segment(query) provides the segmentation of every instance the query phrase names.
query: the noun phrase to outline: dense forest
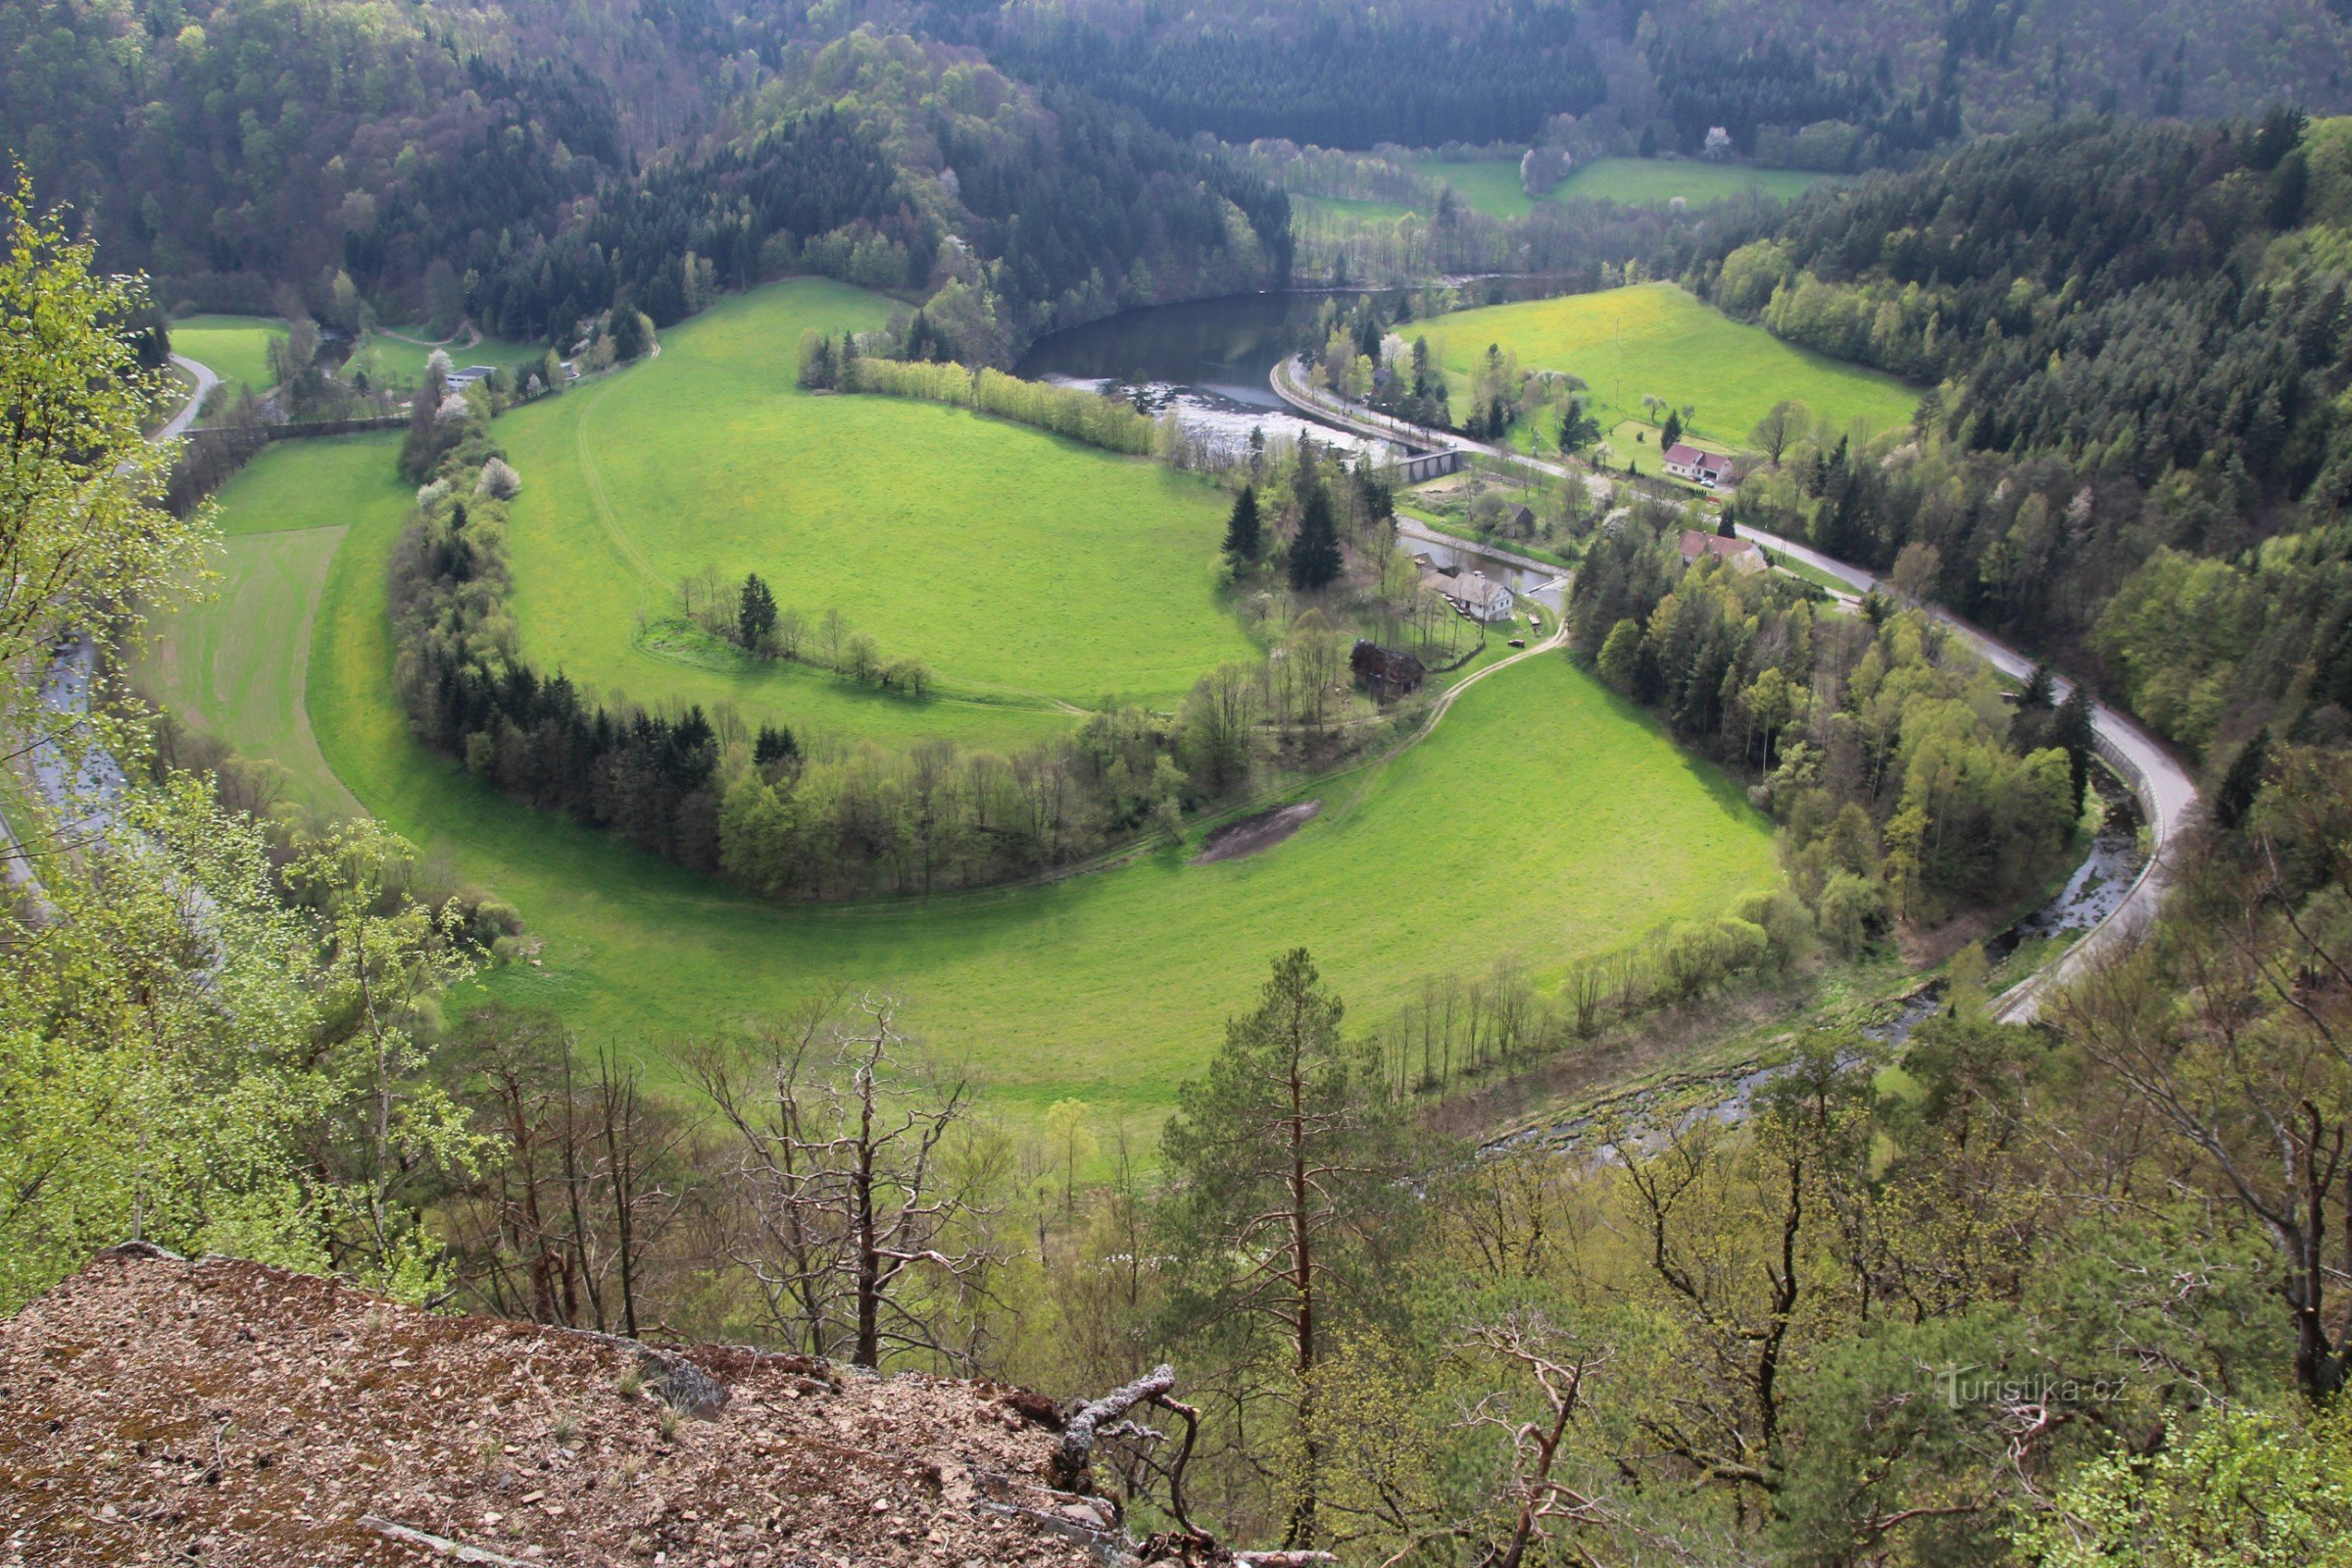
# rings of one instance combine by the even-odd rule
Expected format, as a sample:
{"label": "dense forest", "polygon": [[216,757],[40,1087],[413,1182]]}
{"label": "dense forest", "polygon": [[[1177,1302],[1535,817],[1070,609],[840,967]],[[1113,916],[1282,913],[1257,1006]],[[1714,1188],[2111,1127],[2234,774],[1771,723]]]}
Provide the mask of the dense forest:
{"label": "dense forest", "polygon": [[[2352,216],[2352,123],[2278,112],[2258,121],[2200,126],[2091,121],[1978,143],[1930,168],[1801,203],[1783,218],[1708,228],[1689,277],[1727,311],[1752,315],[1788,340],[1935,383],[1917,434],[1810,431],[1784,463],[1748,481],[1736,506],[1743,518],[1884,568],[1909,555],[1919,581],[1958,612],[2045,647],[2103,656],[2121,693],[2164,734],[2191,748],[2245,739],[2278,706],[2335,732],[2343,607],[2330,590],[2336,517],[2352,495],[2352,334],[2344,230]],[[2150,612],[2190,572],[2220,612],[2206,617]]]}
{"label": "dense forest", "polygon": [[978,44],[1007,69],[1032,79],[1068,82],[1136,108],[1180,136],[1204,131],[1233,142],[1271,137],[1344,148],[1537,141],[1546,121],[1573,116],[1625,145],[1696,153],[1710,127],[1726,126],[1741,151],[1755,151],[1759,132],[1841,126],[1870,165],[1898,161],[1970,128],[2013,128],[2081,112],[2226,116],[2277,101],[2344,108],[2352,21],[2326,0],[2293,0],[2272,7],[2168,4],[2160,21],[2145,7],[2096,0],[2052,7],[2001,0],[1849,6],[1686,0],[1483,0],[1467,8],[1415,2],[1372,9],[1320,5],[1270,12],[1225,1],[1178,12],[1117,0],[1041,7],[932,0],[917,9],[924,31]]}
{"label": "dense forest", "polygon": [[[667,325],[729,289],[788,270],[824,272],[879,289],[953,292],[939,315],[973,358],[1003,358],[1037,331],[1142,302],[1267,285],[1288,273],[1288,208],[1282,193],[1081,93],[1039,97],[963,52],[861,30],[825,47],[699,13],[663,20],[651,65],[597,46],[603,28],[638,28],[634,14],[518,9],[502,17],[232,1],[210,10],[179,8],[51,24],[33,4],[0,9],[0,42],[13,41],[0,96],[0,136],[46,194],[79,210],[115,264],[154,272],[163,304],[308,316],[349,333],[367,312],[446,331],[466,315],[488,331],[564,347],[618,299]],[[548,51],[506,60],[513,35],[549,40]]]}

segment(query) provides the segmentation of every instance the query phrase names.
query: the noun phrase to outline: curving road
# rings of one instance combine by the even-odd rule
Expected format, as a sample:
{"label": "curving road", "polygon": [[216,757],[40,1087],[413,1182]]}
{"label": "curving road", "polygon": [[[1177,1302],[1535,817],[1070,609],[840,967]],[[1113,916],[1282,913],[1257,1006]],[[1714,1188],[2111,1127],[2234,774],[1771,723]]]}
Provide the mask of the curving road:
{"label": "curving road", "polygon": [[[2134,938],[2153,916],[2171,880],[2166,855],[2198,798],[2194,780],[2171,753],[2132,720],[2104,703],[2094,704],[2094,739],[2101,756],[2132,786],[2150,825],[2151,854],[2137,880],[2114,910],[2056,960],[1993,1000],[1993,1012],[2010,1022],[2032,1022],[2046,992]],[[1296,357],[1277,364],[1269,380],[1278,396],[1304,415],[1350,431],[1431,447],[1472,451],[1556,478],[1568,475],[1570,468],[1495,446],[1406,423],[1308,385]],[[1872,572],[1779,536],[1740,525],[1740,534],[1850,584],[1859,595],[1877,589],[1891,593]],[[1942,609],[1928,605],[1925,610],[2001,672],[2021,680],[2031,673],[2034,661]],[[1597,500],[1614,493],[1611,480],[1584,473]],[[2059,697],[2072,693],[2073,682],[2059,678]]]}
{"label": "curving road", "polygon": [[182,408],[151,438],[159,442],[176,438],[184,434],[193,426],[206,399],[214,388],[220,384],[220,376],[208,367],[186,356],[175,353],[172,355],[172,363],[195,379],[194,391]]}

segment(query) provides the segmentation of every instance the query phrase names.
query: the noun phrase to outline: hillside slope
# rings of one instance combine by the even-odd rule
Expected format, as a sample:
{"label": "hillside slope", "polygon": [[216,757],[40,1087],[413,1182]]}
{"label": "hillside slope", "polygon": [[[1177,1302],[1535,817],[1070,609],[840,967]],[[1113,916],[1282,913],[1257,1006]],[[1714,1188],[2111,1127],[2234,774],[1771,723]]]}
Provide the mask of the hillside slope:
{"label": "hillside slope", "polygon": [[[1048,1491],[1041,1477],[1055,1441],[1035,1422],[1045,1402],[999,1387],[907,1376],[883,1382],[805,1359],[723,1348],[654,1353],[626,1341],[497,1320],[430,1315],[317,1278],[233,1260],[183,1261],[150,1248],[123,1248],[104,1254],[0,1326],[0,1557],[51,1567],[170,1559],[223,1564],[412,1564],[445,1558],[399,1529],[475,1548],[468,1562],[600,1565],[670,1562],[1094,1565],[1096,1554],[1066,1528],[1098,1505]],[[663,1391],[708,1415],[664,1416]]]}

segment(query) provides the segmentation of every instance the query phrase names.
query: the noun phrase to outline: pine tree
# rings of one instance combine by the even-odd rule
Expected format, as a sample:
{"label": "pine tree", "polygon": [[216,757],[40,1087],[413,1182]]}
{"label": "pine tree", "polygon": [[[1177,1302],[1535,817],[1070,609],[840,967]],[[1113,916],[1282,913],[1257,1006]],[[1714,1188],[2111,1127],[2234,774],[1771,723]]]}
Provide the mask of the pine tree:
{"label": "pine tree", "polygon": [[1343,563],[1329,493],[1319,485],[1307,493],[1298,536],[1292,544],[1289,560],[1289,582],[1294,591],[1306,592],[1320,591],[1339,576]]}
{"label": "pine tree", "polygon": [[761,651],[776,622],[778,608],[771,590],[755,572],[746,576],[739,598],[738,632],[742,647],[754,652]]}
{"label": "pine tree", "polygon": [[1661,447],[1670,449],[1680,441],[1684,432],[1683,422],[1679,412],[1669,411],[1661,434]]}
{"label": "pine tree", "polygon": [[1246,485],[1234,503],[1224,539],[1223,550],[1237,566],[1257,561],[1262,546],[1261,522],[1254,485]]}
{"label": "pine tree", "polygon": [[1381,1289],[1380,1253],[1366,1239],[1377,1236],[1395,1246],[1397,1228],[1414,1222],[1416,1204],[1409,1195],[1414,1144],[1401,1108],[1388,1092],[1374,1047],[1346,1038],[1342,1001],[1324,988],[1305,949],[1279,957],[1254,1011],[1228,1021],[1225,1043],[1201,1079],[1185,1083],[1161,1138],[1165,1165],[1175,1178],[1159,1217],[1176,1323],[1208,1333],[1238,1321],[1254,1321],[1267,1335],[1264,1371],[1293,1415],[1303,1451],[1292,1491],[1288,1540],[1300,1546],[1313,1544],[1323,1464],[1313,1438],[1316,1373],[1340,1324],[1332,1321],[1343,1306],[1360,1313]]}
{"label": "pine tree", "polygon": [[763,723],[757,738],[754,755],[755,763],[762,766],[796,761],[800,756],[800,748],[796,736],[790,728],[774,726]]}

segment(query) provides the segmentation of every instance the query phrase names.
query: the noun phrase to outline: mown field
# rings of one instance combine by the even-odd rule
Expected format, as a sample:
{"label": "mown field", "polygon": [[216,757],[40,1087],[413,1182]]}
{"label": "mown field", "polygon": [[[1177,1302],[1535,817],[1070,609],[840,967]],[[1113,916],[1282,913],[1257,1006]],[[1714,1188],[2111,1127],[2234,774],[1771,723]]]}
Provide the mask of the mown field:
{"label": "mown field", "polygon": [[1604,429],[1626,419],[1648,420],[1641,400],[1646,394],[1696,407],[1690,427],[1702,441],[1728,448],[1745,447],[1754,424],[1775,402],[1793,397],[1840,426],[1857,420],[1879,429],[1908,421],[1922,394],[1894,377],[1858,368],[1784,343],[1759,326],[1734,321],[1676,285],[1664,282],[1473,310],[1434,319],[1425,327],[1460,397],[1491,343],[1517,353],[1522,368],[1569,371],[1590,383]]}
{"label": "mown field", "polygon": [[268,360],[269,344],[287,335],[284,321],[267,318],[199,314],[172,321],[169,330],[173,351],[193,359],[212,368],[229,390],[245,385],[262,392],[273,384]]}
{"label": "mown field", "polygon": [[[804,279],[733,299],[666,335],[659,359],[507,416],[499,428],[524,480],[512,530],[517,618],[530,657],[600,689],[643,700],[731,700],[744,713],[886,740],[928,733],[1008,745],[1067,722],[1058,707],[1118,695],[1169,706],[1207,668],[1253,652],[1212,581],[1226,500],[1207,483],[969,412],[887,398],[808,395],[793,383],[803,329],[878,325],[889,302],[838,284]],[[951,700],[916,703],[869,693],[803,668],[739,660],[724,648],[662,631],[678,578],[708,566],[731,583],[754,569],[810,622],[837,608],[888,657],[925,661]]]}
{"label": "mown field", "polygon": [[166,612],[157,639],[138,667],[141,688],[183,720],[247,757],[272,760],[285,769],[291,799],[320,810],[346,815],[360,808],[326,763],[315,739],[305,704],[313,614],[347,529],[356,520],[400,514],[409,495],[393,468],[400,437],[388,433],[274,446],[234,477],[219,497],[224,546],[210,567],[215,576]]}
{"label": "mown field", "polygon": [[1778,200],[1791,200],[1830,177],[1813,172],[1764,169],[1694,161],[1615,158],[1595,160],[1579,167],[1546,199],[1574,197],[1612,200],[1626,205],[1662,206],[1679,197],[1694,208],[1756,190]]}

